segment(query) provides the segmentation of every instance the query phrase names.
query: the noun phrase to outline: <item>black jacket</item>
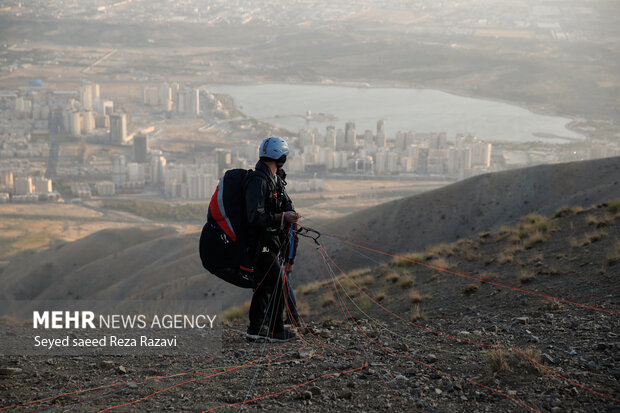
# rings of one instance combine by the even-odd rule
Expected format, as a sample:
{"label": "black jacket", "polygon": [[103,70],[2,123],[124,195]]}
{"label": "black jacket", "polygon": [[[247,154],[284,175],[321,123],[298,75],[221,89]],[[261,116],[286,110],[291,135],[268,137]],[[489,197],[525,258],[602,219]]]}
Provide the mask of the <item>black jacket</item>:
{"label": "black jacket", "polygon": [[[285,189],[284,172],[274,176],[268,166],[258,160],[254,170],[248,176],[245,183],[245,197],[248,228],[248,245],[255,256],[266,247],[269,251],[277,254],[287,239],[286,229],[280,230],[280,222],[275,220],[275,214],[294,210],[293,204]],[[289,251],[282,251],[288,255]]]}

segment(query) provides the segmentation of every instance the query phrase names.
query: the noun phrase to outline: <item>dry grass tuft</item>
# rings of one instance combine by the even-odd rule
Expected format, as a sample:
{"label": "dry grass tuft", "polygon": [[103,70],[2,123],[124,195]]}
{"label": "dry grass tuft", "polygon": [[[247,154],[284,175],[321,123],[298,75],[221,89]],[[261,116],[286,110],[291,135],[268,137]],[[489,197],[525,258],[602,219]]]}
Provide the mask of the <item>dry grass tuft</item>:
{"label": "dry grass tuft", "polygon": [[454,256],[458,247],[456,243],[449,244],[447,243],[440,243],[440,244],[432,246],[426,249],[425,254],[427,260],[439,256],[443,256],[447,257]]}
{"label": "dry grass tuft", "polygon": [[508,353],[506,350],[500,349],[495,349],[487,352],[487,359],[489,367],[492,373],[500,372],[509,370],[509,366],[507,361]]}
{"label": "dry grass tuft", "polygon": [[495,233],[493,237],[494,241],[498,242],[504,239],[505,239],[512,234],[513,234],[513,229],[509,227],[505,226],[501,226],[498,232]]}
{"label": "dry grass tuft", "polygon": [[586,233],[585,236],[582,246],[590,245],[591,244],[597,242],[607,235],[606,233],[598,231],[594,232]]}
{"label": "dry grass tuft", "polygon": [[463,289],[463,293],[466,294],[472,294],[478,291],[479,290],[479,286],[480,285],[471,283],[472,284],[469,284]]}
{"label": "dry grass tuft", "polygon": [[411,302],[412,303],[418,303],[422,301],[422,297],[418,291],[414,289],[411,289],[409,293],[409,299]]}
{"label": "dry grass tuft", "polygon": [[541,231],[537,230],[536,231],[530,234],[523,242],[523,247],[526,249],[530,249],[535,245],[544,242],[550,238],[549,236],[545,236]]}
{"label": "dry grass tuft", "polygon": [[615,214],[619,213],[620,211],[620,199],[615,199],[617,200],[613,200],[607,203],[607,209],[610,213]]}
{"label": "dry grass tuft", "polygon": [[395,283],[400,280],[401,276],[397,273],[392,271],[387,274],[386,279],[388,281]]}
{"label": "dry grass tuft", "polygon": [[368,274],[369,275],[364,275],[364,276],[357,280],[356,279],[358,286],[360,286],[360,287],[369,285],[374,283],[377,280],[372,275]]}
{"label": "dry grass tuft", "polygon": [[486,271],[485,271],[480,274],[480,281],[483,282],[487,282],[494,281],[496,278],[497,280],[497,275],[494,273]]}
{"label": "dry grass tuft", "polygon": [[386,297],[386,293],[384,292],[378,292],[375,297],[375,301],[379,302],[384,300]]}
{"label": "dry grass tuft", "polygon": [[427,319],[427,316],[422,312],[419,304],[417,304],[412,307],[411,316],[410,318],[412,322],[414,322]]}
{"label": "dry grass tuft", "polygon": [[552,216],[552,218],[557,218],[569,216],[577,214],[583,212],[583,208],[579,206],[565,206],[555,211],[555,212]]}
{"label": "dry grass tuft", "polygon": [[528,347],[524,352],[530,359],[524,359],[521,366],[528,370],[541,377],[547,374],[548,372],[541,364],[541,351],[534,347]]}
{"label": "dry grass tuft", "polygon": [[497,262],[501,265],[503,265],[507,263],[512,263],[514,259],[515,254],[519,252],[523,251],[523,247],[519,245],[515,245],[510,247],[505,248],[502,252],[500,252],[497,258]]}
{"label": "dry grass tuft", "polygon": [[586,221],[587,225],[592,226],[596,227],[594,228],[599,228],[607,226],[614,220],[613,216],[607,213],[602,216],[598,216],[593,214],[586,216]]}
{"label": "dry grass tuft", "polygon": [[440,270],[444,269],[448,269],[452,268],[452,264],[447,260],[443,258],[435,258],[429,262],[429,265],[436,267]]}
{"label": "dry grass tuft", "polygon": [[414,284],[414,280],[412,276],[403,276],[398,283],[399,286],[404,289],[408,289],[412,287]]}
{"label": "dry grass tuft", "polygon": [[232,307],[227,310],[223,313],[222,318],[226,321],[233,321],[244,317],[248,314],[251,303],[249,301],[241,305]]}
{"label": "dry grass tuft", "polygon": [[606,254],[607,264],[608,266],[612,266],[615,265],[620,262],[620,241],[617,241],[612,250],[610,251]]}
{"label": "dry grass tuft", "polygon": [[518,279],[521,284],[526,284],[532,282],[535,278],[535,274],[531,272],[522,270],[521,273],[521,274]]}

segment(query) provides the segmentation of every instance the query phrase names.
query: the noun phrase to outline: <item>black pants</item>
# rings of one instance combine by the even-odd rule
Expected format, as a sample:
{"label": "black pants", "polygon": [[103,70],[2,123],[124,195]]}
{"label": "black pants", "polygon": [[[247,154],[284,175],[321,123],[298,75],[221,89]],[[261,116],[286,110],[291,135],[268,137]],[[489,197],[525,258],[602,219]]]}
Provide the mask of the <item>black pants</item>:
{"label": "black pants", "polygon": [[283,294],[282,281],[280,271],[280,266],[277,255],[271,252],[262,252],[258,257],[255,268],[256,280],[260,284],[255,290],[253,295],[249,312],[250,326],[253,330],[258,331],[262,325],[269,327],[270,332],[283,330]]}

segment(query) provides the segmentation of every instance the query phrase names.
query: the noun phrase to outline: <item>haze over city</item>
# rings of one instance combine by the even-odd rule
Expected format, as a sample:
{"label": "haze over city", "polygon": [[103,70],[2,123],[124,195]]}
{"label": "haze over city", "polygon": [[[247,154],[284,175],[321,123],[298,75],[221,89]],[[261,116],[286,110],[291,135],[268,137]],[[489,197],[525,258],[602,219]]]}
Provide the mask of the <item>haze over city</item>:
{"label": "haze over city", "polygon": [[[620,194],[620,3],[616,0],[268,0],[0,0],[0,305],[3,342],[0,353],[0,410],[63,408],[149,410],[242,408],[278,411],[418,411],[611,411],[618,402],[617,338]],[[245,325],[253,289],[237,288],[204,270],[198,253],[199,239],[214,191],[226,170],[256,167],[259,143],[271,136],[284,138],[291,151],[285,161],[286,187],[304,230],[293,270],[288,274],[303,322],[294,349],[247,344]],[[156,356],[89,353],[20,352],[30,338],[12,309],[31,314],[43,301],[94,303],[88,314],[117,312],[148,301],[156,307],[189,302],[202,311],[207,304],[220,334],[205,351],[200,330],[192,338],[179,331],[178,343],[194,343],[190,358],[154,349]]]}

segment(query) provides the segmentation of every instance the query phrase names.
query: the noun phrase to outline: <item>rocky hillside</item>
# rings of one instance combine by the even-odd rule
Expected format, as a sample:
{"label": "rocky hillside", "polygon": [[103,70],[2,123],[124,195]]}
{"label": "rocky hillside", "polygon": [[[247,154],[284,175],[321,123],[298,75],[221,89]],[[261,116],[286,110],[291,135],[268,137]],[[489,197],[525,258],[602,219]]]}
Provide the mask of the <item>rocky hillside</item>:
{"label": "rocky hillside", "polygon": [[[513,225],[523,216],[533,213],[549,214],[565,205],[588,207],[620,196],[620,157],[590,161],[538,166],[478,176],[432,191],[384,204],[358,212],[332,222],[309,222],[305,224],[328,233],[337,234],[404,252],[443,242],[452,242],[460,238],[472,236],[482,231],[491,231],[503,225]],[[333,254],[345,269],[353,269],[362,265],[357,257],[352,256],[338,244],[331,244]],[[305,280],[312,279],[312,275],[300,267],[299,274]],[[305,259],[307,251],[302,249],[301,253]]]}
{"label": "rocky hillside", "polygon": [[369,267],[344,275],[329,248],[316,252],[316,270],[321,279],[296,289],[303,321],[298,340],[282,345],[246,342],[244,319],[223,325],[222,347],[215,353],[191,357],[0,357],[0,407],[13,412],[72,407],[82,411],[156,411],[169,410],[204,411],[244,409],[250,411],[436,411],[445,412],[500,411],[585,412],[617,410],[620,403],[619,339],[620,321],[620,199],[589,208],[563,207],[546,216],[529,214],[516,224],[396,257],[383,264],[374,258],[387,247],[353,243],[348,245]]}

